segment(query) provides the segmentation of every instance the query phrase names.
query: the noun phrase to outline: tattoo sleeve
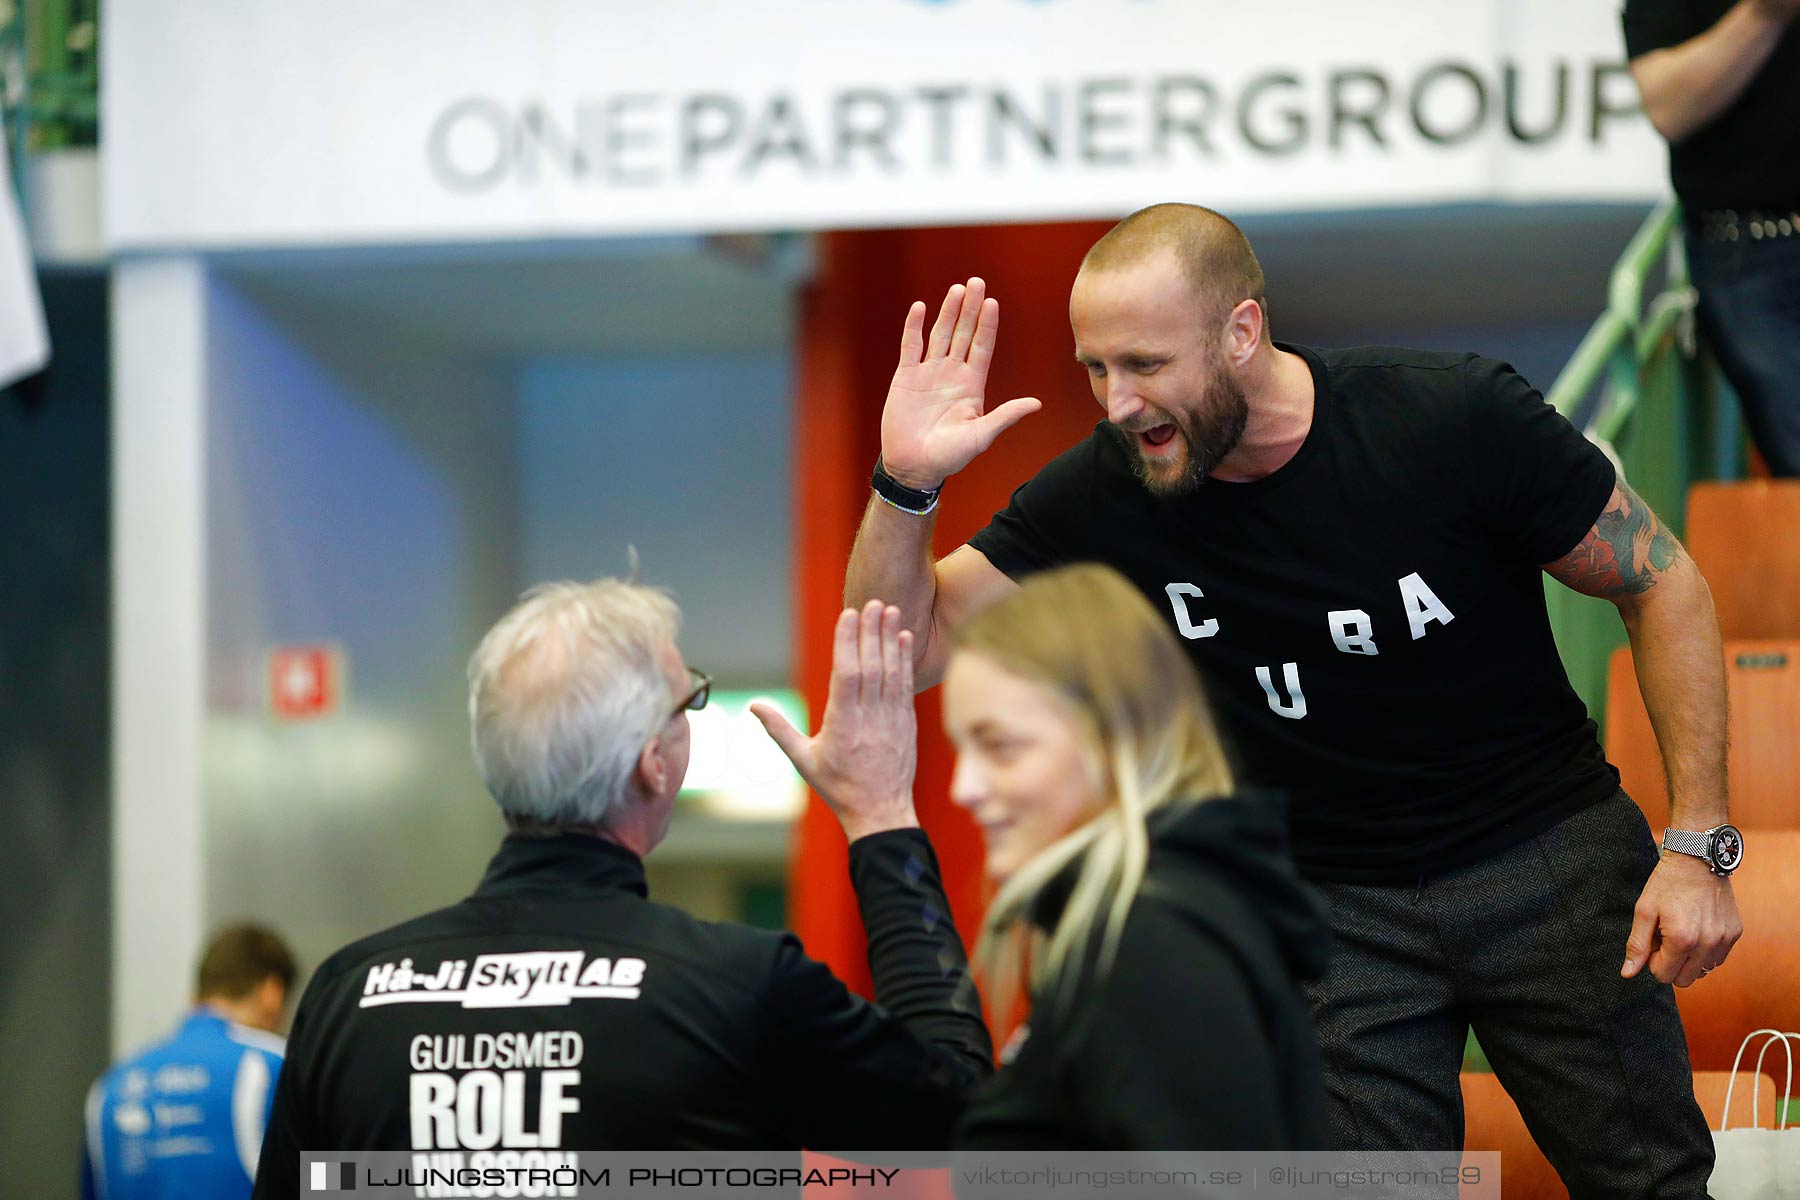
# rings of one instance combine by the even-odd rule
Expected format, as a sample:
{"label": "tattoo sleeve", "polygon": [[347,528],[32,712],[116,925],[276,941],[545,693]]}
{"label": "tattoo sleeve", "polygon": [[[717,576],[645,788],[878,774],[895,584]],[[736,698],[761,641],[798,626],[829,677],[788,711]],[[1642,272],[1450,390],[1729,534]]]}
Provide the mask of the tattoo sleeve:
{"label": "tattoo sleeve", "polygon": [[1629,486],[1620,481],[1594,526],[1573,550],[1544,569],[1563,584],[1581,593],[1611,600],[1646,593],[1683,554],[1678,541],[1658,519],[1652,510]]}

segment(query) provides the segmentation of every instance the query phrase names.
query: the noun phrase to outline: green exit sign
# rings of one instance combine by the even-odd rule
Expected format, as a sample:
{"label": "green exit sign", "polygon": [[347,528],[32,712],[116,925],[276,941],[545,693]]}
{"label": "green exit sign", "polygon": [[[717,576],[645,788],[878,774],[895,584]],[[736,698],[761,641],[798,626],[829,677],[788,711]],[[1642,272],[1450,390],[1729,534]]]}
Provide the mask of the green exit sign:
{"label": "green exit sign", "polygon": [[810,733],[805,702],[799,693],[791,690],[757,691],[713,689],[706,709],[689,714],[692,733],[692,754],[682,794],[694,808],[719,818],[747,820],[785,820],[798,816],[805,802],[804,782],[749,708],[754,700],[770,703],[800,730]]}

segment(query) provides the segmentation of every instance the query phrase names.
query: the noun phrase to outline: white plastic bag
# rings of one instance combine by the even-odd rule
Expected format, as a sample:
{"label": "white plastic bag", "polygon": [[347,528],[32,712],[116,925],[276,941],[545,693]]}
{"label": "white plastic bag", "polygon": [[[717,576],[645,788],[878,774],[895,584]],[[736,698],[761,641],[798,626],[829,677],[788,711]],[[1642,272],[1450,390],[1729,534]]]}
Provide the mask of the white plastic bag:
{"label": "white plastic bag", "polygon": [[1708,1190],[1713,1200],[1800,1200],[1800,1128],[1787,1128],[1788,1112],[1784,1105],[1779,1129],[1730,1128],[1732,1094],[1745,1051],[1758,1038],[1764,1039],[1753,1070],[1752,1121],[1759,1102],[1763,1060],[1771,1046],[1780,1042],[1788,1060],[1784,1094],[1786,1100],[1792,1100],[1793,1052],[1789,1039],[1800,1042],[1800,1034],[1789,1034],[1769,1028],[1752,1032],[1740,1046],[1728,1084],[1720,1129],[1713,1133],[1716,1159]]}

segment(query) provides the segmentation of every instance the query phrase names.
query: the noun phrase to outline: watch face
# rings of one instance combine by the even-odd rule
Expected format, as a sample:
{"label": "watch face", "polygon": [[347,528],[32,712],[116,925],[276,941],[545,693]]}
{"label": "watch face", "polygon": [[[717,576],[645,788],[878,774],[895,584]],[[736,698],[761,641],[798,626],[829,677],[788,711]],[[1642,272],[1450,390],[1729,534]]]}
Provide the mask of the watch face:
{"label": "watch face", "polygon": [[1744,849],[1742,835],[1736,827],[1729,825],[1724,825],[1715,830],[1712,835],[1709,856],[1717,870],[1728,873],[1736,869],[1742,859]]}

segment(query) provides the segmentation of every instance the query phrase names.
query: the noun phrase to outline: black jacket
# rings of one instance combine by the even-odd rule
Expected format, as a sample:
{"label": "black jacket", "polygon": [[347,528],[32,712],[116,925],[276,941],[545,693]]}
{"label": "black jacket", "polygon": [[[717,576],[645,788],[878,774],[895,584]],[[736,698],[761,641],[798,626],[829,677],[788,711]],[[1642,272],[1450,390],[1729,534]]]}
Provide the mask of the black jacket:
{"label": "black jacket", "polygon": [[[1145,880],[1129,911],[1113,968],[1098,984],[1083,984],[1071,1010],[1035,996],[1029,1034],[1010,1064],[973,1095],[953,1140],[959,1149],[1255,1150],[1326,1148],[1325,1100],[1319,1049],[1299,981],[1320,975],[1331,942],[1323,908],[1298,877],[1287,854],[1285,808],[1277,797],[1251,793],[1160,812],[1151,820],[1151,847]],[[1054,884],[1035,913],[1039,924],[1051,926],[1073,881],[1071,871],[1058,895]]]}
{"label": "black jacket", "polygon": [[992,1071],[991,1046],[929,844],[917,830],[859,838],[850,849],[850,868],[868,935],[878,1007],[856,997],[790,935],[708,922],[648,900],[641,861],[617,845],[581,835],[506,839],[472,897],[347,946],[319,967],[298,1007],[263,1149],[255,1197],[295,1196],[300,1150],[453,1150],[470,1127],[480,1141],[482,1092],[501,1094],[502,1148],[559,1147],[581,1150],[942,1148],[966,1088]]}

